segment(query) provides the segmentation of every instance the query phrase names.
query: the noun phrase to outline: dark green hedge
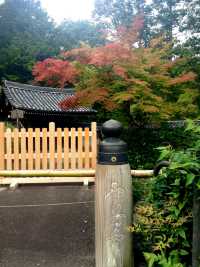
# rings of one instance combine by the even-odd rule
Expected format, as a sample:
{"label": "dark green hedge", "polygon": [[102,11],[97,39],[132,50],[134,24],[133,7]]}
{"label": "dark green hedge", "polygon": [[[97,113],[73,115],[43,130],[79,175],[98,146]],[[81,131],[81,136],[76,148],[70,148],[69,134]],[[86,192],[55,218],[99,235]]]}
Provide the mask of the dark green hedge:
{"label": "dark green hedge", "polygon": [[157,161],[159,156],[159,152],[156,148],[160,146],[164,146],[169,144],[173,147],[177,149],[185,149],[186,145],[190,140],[185,136],[184,127],[176,126],[172,126],[174,125],[167,123],[169,124],[164,124],[157,128],[136,128],[128,129],[124,130],[124,133],[122,137],[128,144],[129,160],[132,169],[152,169]]}

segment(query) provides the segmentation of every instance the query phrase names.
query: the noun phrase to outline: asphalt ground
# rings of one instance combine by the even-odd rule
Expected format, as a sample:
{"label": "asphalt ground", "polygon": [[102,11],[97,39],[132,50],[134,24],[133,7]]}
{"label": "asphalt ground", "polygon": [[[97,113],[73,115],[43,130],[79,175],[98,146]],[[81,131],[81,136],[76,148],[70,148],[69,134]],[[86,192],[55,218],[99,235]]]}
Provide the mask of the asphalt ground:
{"label": "asphalt ground", "polygon": [[95,267],[94,250],[94,187],[74,186],[65,185],[53,186],[23,186],[13,191],[0,188],[0,266],[3,267]]}

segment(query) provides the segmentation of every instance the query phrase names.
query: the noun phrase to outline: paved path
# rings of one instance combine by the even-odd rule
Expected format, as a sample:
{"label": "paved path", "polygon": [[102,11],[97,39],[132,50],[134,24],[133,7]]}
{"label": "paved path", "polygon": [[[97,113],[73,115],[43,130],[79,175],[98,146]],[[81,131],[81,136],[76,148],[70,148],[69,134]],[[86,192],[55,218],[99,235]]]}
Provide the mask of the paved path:
{"label": "paved path", "polygon": [[63,186],[31,186],[21,187],[14,191],[0,189],[0,266],[4,267],[94,267],[94,187],[88,189],[82,186]]}

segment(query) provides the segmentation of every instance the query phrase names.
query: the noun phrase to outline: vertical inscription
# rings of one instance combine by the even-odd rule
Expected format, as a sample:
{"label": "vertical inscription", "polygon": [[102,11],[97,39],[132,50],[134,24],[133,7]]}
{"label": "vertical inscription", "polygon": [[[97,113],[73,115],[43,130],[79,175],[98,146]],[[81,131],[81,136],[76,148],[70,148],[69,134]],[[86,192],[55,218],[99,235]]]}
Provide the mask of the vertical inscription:
{"label": "vertical inscription", "polygon": [[112,182],[111,186],[110,191],[105,193],[105,205],[110,208],[106,209],[105,217],[107,220],[105,226],[105,230],[106,258],[105,256],[106,261],[105,266],[114,267],[119,267],[123,266],[124,256],[124,252],[125,248],[124,244],[126,240],[128,229],[130,222],[127,217],[126,213],[128,201],[129,191],[120,184],[116,182]]}

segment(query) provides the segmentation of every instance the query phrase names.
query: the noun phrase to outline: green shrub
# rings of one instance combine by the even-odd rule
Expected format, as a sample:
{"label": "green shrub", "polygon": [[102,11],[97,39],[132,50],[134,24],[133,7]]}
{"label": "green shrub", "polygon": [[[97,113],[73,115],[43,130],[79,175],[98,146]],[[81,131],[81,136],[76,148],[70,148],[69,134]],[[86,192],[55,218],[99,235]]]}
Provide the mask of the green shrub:
{"label": "green shrub", "polygon": [[156,128],[139,128],[125,129],[124,133],[122,138],[128,143],[129,162],[130,162],[132,169],[150,169],[154,168],[156,162],[159,156],[159,151],[154,148],[161,146],[165,146],[163,145],[169,144],[175,149],[185,149],[188,145],[189,140],[190,142],[190,137],[186,135],[182,127],[172,127],[172,124],[166,123]]}
{"label": "green shrub", "polygon": [[184,149],[175,149],[171,146],[161,147],[157,150],[160,154],[159,160],[170,160],[170,166],[157,177],[150,180],[146,192],[145,196],[138,201],[135,206],[134,224],[131,229],[135,234],[135,238],[140,241],[140,246],[136,247],[137,253],[141,256],[143,252],[148,266],[174,267],[191,266],[192,230],[192,209],[194,189],[199,193],[200,185],[199,175],[200,167],[199,161],[200,141],[200,126],[196,125],[190,120],[187,125],[186,130],[182,133],[186,136],[181,143],[184,144]]}

